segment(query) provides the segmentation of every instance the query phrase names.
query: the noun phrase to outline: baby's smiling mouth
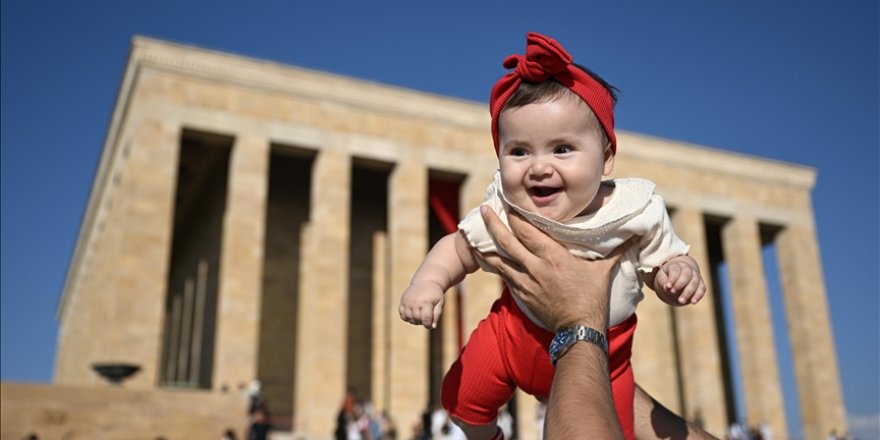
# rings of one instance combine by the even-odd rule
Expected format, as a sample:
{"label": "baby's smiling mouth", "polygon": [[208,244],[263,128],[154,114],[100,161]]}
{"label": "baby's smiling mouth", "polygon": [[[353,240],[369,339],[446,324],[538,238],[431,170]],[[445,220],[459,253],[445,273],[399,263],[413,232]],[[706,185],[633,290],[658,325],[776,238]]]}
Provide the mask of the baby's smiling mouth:
{"label": "baby's smiling mouth", "polygon": [[551,196],[562,190],[561,188],[555,187],[549,187],[537,186],[535,187],[528,188],[528,192],[530,196],[540,198]]}

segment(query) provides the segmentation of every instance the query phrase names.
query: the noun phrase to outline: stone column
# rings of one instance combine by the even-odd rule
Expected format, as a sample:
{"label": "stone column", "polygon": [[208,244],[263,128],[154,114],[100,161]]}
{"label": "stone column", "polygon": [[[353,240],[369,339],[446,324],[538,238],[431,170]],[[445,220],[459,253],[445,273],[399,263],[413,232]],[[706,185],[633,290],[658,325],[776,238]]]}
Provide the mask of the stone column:
{"label": "stone column", "polygon": [[445,295],[445,300],[442,318],[442,329],[443,333],[442,340],[442,370],[444,374],[458,357],[460,350],[458,343],[458,339],[460,330],[460,318],[458,313],[459,305],[458,291],[459,287],[456,286],[448,290]]}
{"label": "stone column", "polygon": [[680,370],[679,374],[682,380],[683,414],[688,420],[702,422],[703,428],[721,437],[727,430],[726,402],[721,361],[713,292],[710,290],[713,283],[706,238],[705,224],[701,211],[693,209],[677,209],[672,216],[673,225],[679,237],[690,245],[689,255],[699,264],[704,281],[709,288],[704,298],[696,305],[675,308]]}
{"label": "stone column", "polygon": [[197,268],[197,275],[195,286],[195,301],[193,323],[193,331],[189,382],[198,385],[204,385],[199,381],[202,380],[200,373],[202,362],[202,349],[204,341],[204,336],[203,331],[205,316],[205,306],[207,299],[207,278],[208,266],[206,261],[199,261]]}
{"label": "stone column", "polygon": [[805,225],[790,226],[780,232],[776,240],[778,264],[785,304],[795,372],[797,382],[804,438],[810,440],[823,440],[832,429],[840,433],[847,431],[846,416],[840,385],[834,342],[827,304],[825,286],[816,235],[812,225],[812,218],[808,218]]}
{"label": "stone column", "polygon": [[390,384],[388,359],[389,353],[389,327],[393,320],[398,319],[397,308],[397,299],[391,294],[388,284],[388,240],[387,233],[383,231],[376,231],[373,236],[373,287],[373,309],[372,372],[372,397],[374,405],[381,410],[388,409],[390,403],[389,388]]}
{"label": "stone column", "polygon": [[126,388],[153,388],[157,385],[160,363],[165,299],[173,226],[172,227],[180,133],[178,125],[147,118],[139,122],[133,130],[129,158],[118,190],[113,237],[113,242],[108,242],[105,257],[94,269],[106,282],[94,285],[106,302],[102,308],[108,312],[104,320],[87,321],[83,323],[92,328],[90,338],[80,342],[94,347],[96,357],[87,361],[124,361],[141,365],[141,371],[125,383]]}
{"label": "stone column", "polygon": [[517,438],[521,440],[537,440],[542,437],[538,435],[539,431],[536,418],[540,403],[535,397],[517,388],[515,396],[517,409]]}
{"label": "stone column", "polygon": [[178,348],[177,369],[176,380],[179,382],[187,382],[189,377],[189,371],[192,339],[191,336],[194,296],[194,280],[191,278],[187,278],[184,283],[183,298],[183,310],[181,316],[181,326],[180,339]]}
{"label": "stone column", "polygon": [[677,370],[677,354],[675,336],[673,332],[673,312],[670,306],[660,300],[649,286],[645,286],[644,290],[645,298],[638,306],[638,328],[634,338],[633,351],[633,366],[636,382],[653,397],[675,412],[680,414],[682,405],[679,391],[681,386]]}
{"label": "stone column", "polygon": [[233,390],[255,379],[258,347],[266,210],[270,148],[268,140],[262,137],[245,134],[238,136],[233,146],[230,159],[227,198],[223,222],[214,364],[213,388],[217,389],[226,386]]}
{"label": "stone column", "polygon": [[[427,252],[428,214],[427,208],[428,180],[427,170],[423,165],[403,162],[396,165],[389,178],[389,199],[390,289],[392,298],[398,298],[409,284],[411,279]],[[428,335],[426,329],[406,323],[397,318],[396,305],[394,311],[389,313],[393,317],[390,332],[391,354],[389,359],[391,400],[390,411],[397,419],[398,426],[407,427],[418,420],[428,401]]]}
{"label": "stone column", "polygon": [[294,413],[298,431],[311,435],[327,436],[335,428],[335,418],[345,391],[347,330],[346,313],[348,305],[348,284],[350,231],[351,157],[346,153],[323,149],[316,157],[312,170],[310,222],[303,230],[298,325],[296,363],[294,377]]}
{"label": "stone column", "polygon": [[728,267],[730,295],[734,313],[736,337],[746,410],[746,421],[750,427],[756,425],[763,420],[771,425],[774,435],[787,439],[787,430],[776,356],[766,282],[764,276],[759,228],[756,219],[748,216],[737,216],[722,227],[722,238],[725,258]]}
{"label": "stone column", "polygon": [[178,357],[180,342],[180,331],[182,295],[173,295],[171,298],[171,316],[168,327],[169,328],[167,358],[164,377],[163,380],[167,382],[172,383],[177,381],[177,373]]}
{"label": "stone column", "polygon": [[441,331],[439,360],[428,358],[436,364],[431,366],[430,374],[431,387],[428,392],[438,394],[429,396],[432,402],[439,401],[442,385],[442,379],[449,370],[452,364],[460,355],[459,336],[461,319],[459,313],[461,303],[458,292],[461,287],[456,286],[446,291],[444,307],[440,325],[433,332]]}

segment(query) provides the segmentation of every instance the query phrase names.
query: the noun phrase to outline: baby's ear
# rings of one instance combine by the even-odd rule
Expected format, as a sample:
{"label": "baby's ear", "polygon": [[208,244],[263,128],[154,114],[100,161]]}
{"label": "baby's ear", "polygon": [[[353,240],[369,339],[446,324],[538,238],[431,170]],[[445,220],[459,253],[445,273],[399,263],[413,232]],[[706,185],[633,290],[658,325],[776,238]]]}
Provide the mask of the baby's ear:
{"label": "baby's ear", "polygon": [[610,147],[605,149],[604,156],[604,162],[603,175],[606,176],[610,175],[613,170],[614,166],[615,155],[612,149]]}

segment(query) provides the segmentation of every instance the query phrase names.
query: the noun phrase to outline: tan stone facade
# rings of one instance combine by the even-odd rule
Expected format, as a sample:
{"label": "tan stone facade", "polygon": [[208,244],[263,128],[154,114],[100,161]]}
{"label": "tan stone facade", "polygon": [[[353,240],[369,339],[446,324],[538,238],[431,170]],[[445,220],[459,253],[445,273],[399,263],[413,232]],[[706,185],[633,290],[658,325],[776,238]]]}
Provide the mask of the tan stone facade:
{"label": "tan stone facade", "polygon": [[167,439],[218,440],[226,430],[233,430],[238,438],[246,438],[248,420],[243,411],[248,402],[244,396],[179,389],[147,389],[135,390],[117,387],[77,387],[58,385],[2,383],[0,387],[0,410],[2,414],[0,438],[14,440],[24,439],[29,434],[36,434],[39,439],[100,440],[135,440],[163,438]]}
{"label": "tan stone facade", "polygon": [[[348,386],[393,415],[404,433],[436,399],[439,378],[458,353],[458,345],[484,316],[501,289],[496,277],[478,272],[464,282],[458,295],[450,291],[443,322],[433,335],[397,318],[397,300],[437,233],[430,204],[432,181],[458,184],[461,213],[479,203],[496,166],[484,105],[148,39],[135,38],[59,309],[60,329],[55,382],[61,386],[104,386],[89,367],[95,361],[122,361],[139,364],[144,370],[124,385],[132,391],[184,387],[210,394],[231,393],[255,379],[261,380],[273,413],[290,422],[292,430],[312,438],[329,437],[343,394]],[[787,433],[760,247],[776,243],[806,437],[814,440],[832,429],[847,430],[810,200],[815,174],[811,169],[621,131],[615,176],[639,176],[654,180],[670,208],[677,232],[688,242],[710,285],[718,286],[716,265],[727,264],[737,350],[729,349],[722,333],[721,296],[715,289],[697,306],[671,310],[648,293],[640,308],[634,360],[637,381],[669,407],[722,436],[733,414],[728,357],[740,360],[747,422],[767,421],[782,439]],[[535,401],[522,394],[517,399],[520,438],[534,438]]]}

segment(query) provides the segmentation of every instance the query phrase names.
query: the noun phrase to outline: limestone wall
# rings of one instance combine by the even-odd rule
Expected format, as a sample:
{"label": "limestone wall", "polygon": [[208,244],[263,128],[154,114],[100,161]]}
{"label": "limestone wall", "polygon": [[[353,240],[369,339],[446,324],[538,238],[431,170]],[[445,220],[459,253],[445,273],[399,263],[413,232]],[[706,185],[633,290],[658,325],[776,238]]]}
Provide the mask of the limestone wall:
{"label": "limestone wall", "polygon": [[111,439],[115,440],[164,438],[168,440],[198,439],[213,440],[220,438],[225,429],[235,429],[238,438],[243,438],[247,425],[247,398],[236,394],[222,394],[203,391],[142,390],[108,386],[96,387],[83,387],[12,383],[0,383],[0,439],[19,439],[32,432],[42,439],[88,440],[99,439]]}

